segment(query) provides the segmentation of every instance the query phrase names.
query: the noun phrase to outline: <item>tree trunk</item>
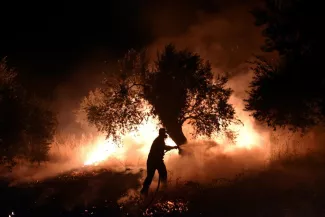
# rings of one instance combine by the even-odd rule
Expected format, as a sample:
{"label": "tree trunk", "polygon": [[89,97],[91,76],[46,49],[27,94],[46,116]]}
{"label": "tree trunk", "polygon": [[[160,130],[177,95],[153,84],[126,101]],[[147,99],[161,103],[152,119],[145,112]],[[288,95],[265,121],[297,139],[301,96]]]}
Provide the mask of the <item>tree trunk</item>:
{"label": "tree trunk", "polygon": [[[182,130],[182,125],[176,124],[167,124],[169,125],[165,125],[167,132],[171,138],[176,144],[179,147],[187,143],[187,139],[184,134]],[[179,150],[179,154],[181,155],[186,154],[180,148]]]}

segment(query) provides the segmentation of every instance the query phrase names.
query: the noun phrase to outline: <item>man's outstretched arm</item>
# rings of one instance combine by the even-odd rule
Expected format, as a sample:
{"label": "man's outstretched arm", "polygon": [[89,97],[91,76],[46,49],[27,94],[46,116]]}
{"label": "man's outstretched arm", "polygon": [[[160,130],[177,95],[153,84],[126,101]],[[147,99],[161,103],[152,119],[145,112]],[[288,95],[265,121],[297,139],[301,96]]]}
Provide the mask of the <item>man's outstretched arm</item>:
{"label": "man's outstretched arm", "polygon": [[173,149],[178,149],[178,147],[176,146],[168,146],[166,144],[164,149],[167,151],[169,151]]}

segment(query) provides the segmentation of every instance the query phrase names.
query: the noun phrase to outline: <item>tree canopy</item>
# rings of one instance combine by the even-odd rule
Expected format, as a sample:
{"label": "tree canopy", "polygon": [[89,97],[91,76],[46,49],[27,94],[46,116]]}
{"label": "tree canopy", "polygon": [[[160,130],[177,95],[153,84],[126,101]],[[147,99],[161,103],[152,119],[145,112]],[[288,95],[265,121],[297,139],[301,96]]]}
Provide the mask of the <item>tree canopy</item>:
{"label": "tree canopy", "polygon": [[324,34],[321,28],[324,16],[317,2],[302,0],[276,1],[272,0],[265,0],[264,7],[256,9],[252,12],[256,19],[256,25],[263,27],[263,34],[266,39],[262,49],[266,52],[270,52],[277,51],[279,58],[275,61],[259,58],[254,63],[255,76],[250,86],[249,97],[246,101],[246,109],[253,112],[253,116],[259,120],[267,122],[271,127],[282,127],[287,126],[294,130],[301,129],[306,129],[320,123],[324,122],[325,108],[325,76],[322,64],[322,52],[324,49]]}
{"label": "tree canopy", "polygon": [[214,76],[209,62],[202,59],[198,54],[186,50],[177,50],[174,45],[170,44],[164,47],[163,52],[158,52],[157,60],[151,63],[147,61],[146,52],[138,52],[131,50],[127,53],[123,59],[119,61],[119,68],[118,70],[106,75],[102,87],[92,92],[84,100],[81,107],[86,111],[88,119],[91,123],[95,124],[99,130],[106,132],[108,137],[111,136],[117,138],[120,133],[136,129],[136,127],[150,116],[158,117],[161,123],[167,130],[171,138],[179,145],[185,144],[187,140],[182,130],[182,126],[186,121],[193,126],[196,135],[203,135],[210,136],[214,133],[226,129],[229,124],[236,121],[234,108],[227,102],[233,90],[226,87],[227,79],[225,76]]}
{"label": "tree canopy", "polygon": [[27,93],[21,85],[17,81],[17,74],[15,70],[8,67],[4,58],[0,63],[0,159],[2,163],[14,163],[14,159],[17,157],[23,157],[33,161],[42,161],[46,159],[50,143],[56,127],[56,119],[54,113],[50,110],[42,105],[41,101]]}

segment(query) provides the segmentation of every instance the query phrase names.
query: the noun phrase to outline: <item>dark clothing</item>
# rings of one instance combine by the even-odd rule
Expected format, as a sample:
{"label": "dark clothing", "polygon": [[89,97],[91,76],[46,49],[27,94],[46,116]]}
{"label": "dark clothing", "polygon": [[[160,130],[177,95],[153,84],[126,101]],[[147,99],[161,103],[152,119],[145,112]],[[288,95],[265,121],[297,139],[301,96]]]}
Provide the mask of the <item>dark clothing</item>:
{"label": "dark clothing", "polygon": [[148,157],[148,161],[154,161],[163,160],[163,158],[165,153],[164,151],[169,148],[167,146],[166,148],[165,142],[163,137],[159,136],[154,140],[149,153]]}
{"label": "dark clothing", "polygon": [[164,160],[159,160],[161,161],[147,161],[147,176],[143,184],[143,187],[146,189],[148,189],[151,183],[154,176],[156,170],[158,170],[159,175],[161,182],[166,183],[167,181],[167,172],[166,167],[163,161]]}
{"label": "dark clothing", "polygon": [[158,170],[161,182],[166,183],[167,181],[167,172],[166,167],[163,160],[165,152],[165,150],[169,150],[172,149],[172,148],[165,145],[164,137],[163,136],[159,136],[154,140],[149,153],[147,161],[147,176],[143,184],[143,191],[147,191],[148,190],[154,176],[156,170]]}

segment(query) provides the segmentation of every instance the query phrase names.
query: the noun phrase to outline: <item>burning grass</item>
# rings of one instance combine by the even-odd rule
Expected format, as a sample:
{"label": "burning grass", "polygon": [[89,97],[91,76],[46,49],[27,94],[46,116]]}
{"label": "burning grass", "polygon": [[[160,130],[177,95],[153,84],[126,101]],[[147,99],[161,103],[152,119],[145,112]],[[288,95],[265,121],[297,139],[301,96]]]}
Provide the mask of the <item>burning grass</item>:
{"label": "burning grass", "polygon": [[[325,212],[324,206],[325,190],[323,183],[325,178],[325,173],[320,169],[325,167],[324,154],[310,153],[303,156],[298,156],[288,164],[287,161],[284,165],[282,160],[275,161],[270,165],[257,171],[246,171],[232,178],[226,179],[220,179],[204,184],[197,182],[179,182],[179,186],[169,189],[163,196],[159,195],[155,205],[148,211],[147,215],[151,216],[322,216]],[[173,209],[166,213],[164,206],[172,201],[186,201],[186,208],[187,212],[178,212],[176,215]],[[310,159],[314,159],[312,164],[309,163]]]}
{"label": "burning grass", "polygon": [[[316,140],[313,136],[304,139],[300,137],[288,142],[287,133],[277,136],[277,140],[272,139],[271,132],[257,126],[252,118],[244,112],[241,97],[233,95],[230,99],[243,126],[229,126],[238,134],[235,142],[219,135],[209,140],[205,138],[194,139],[190,137],[191,128],[185,125],[183,129],[190,142],[182,148],[193,154],[183,157],[179,156],[176,150],[167,153],[165,159],[168,172],[169,186],[167,190],[158,193],[152,206],[142,214],[149,216],[283,216],[287,215],[296,216],[316,216],[324,213],[321,207],[325,198],[325,190],[322,186],[325,177],[321,169],[325,164],[321,154],[306,154],[307,147]],[[50,152],[50,161],[39,165],[32,165],[22,161],[9,173],[2,174],[7,179],[2,184],[1,190],[6,199],[2,206],[9,208],[2,211],[6,215],[14,210],[17,216],[73,216],[79,214],[85,216],[101,216],[106,215],[115,216],[138,216],[141,205],[138,192],[145,175],[146,158],[152,142],[157,135],[158,120],[151,118],[148,123],[143,123],[137,132],[130,132],[123,136],[123,145],[119,147],[92,127],[84,126],[84,132],[80,136],[68,134],[58,134]],[[297,141],[308,145],[304,147],[299,145],[299,153],[290,149],[286,153],[282,147],[297,147]],[[150,191],[154,191],[157,185],[157,177],[154,178]],[[172,146],[176,144],[170,139],[166,142]]]}
{"label": "burning grass", "polygon": [[[295,155],[295,157],[274,159],[271,163],[258,168],[234,171],[230,174],[215,170],[215,178],[205,182],[199,179],[191,180],[187,177],[169,175],[169,187],[165,190],[158,193],[153,204],[143,215],[148,216],[287,216],[324,216],[325,187],[324,189],[325,174],[322,169],[325,165],[324,153],[315,152],[302,155]],[[145,171],[133,169],[126,169],[120,172],[95,166],[90,166],[63,173],[55,177],[41,181],[16,185],[8,188],[4,181],[1,186],[1,191],[6,199],[2,201],[3,207],[8,207],[0,214],[7,214],[14,211],[17,216],[73,216],[77,215],[90,216],[101,216],[105,215],[116,216],[138,216],[142,204],[139,198],[138,190]],[[229,159],[221,164],[225,171],[233,170],[234,162]],[[155,179],[151,191],[155,190],[157,179]]]}

